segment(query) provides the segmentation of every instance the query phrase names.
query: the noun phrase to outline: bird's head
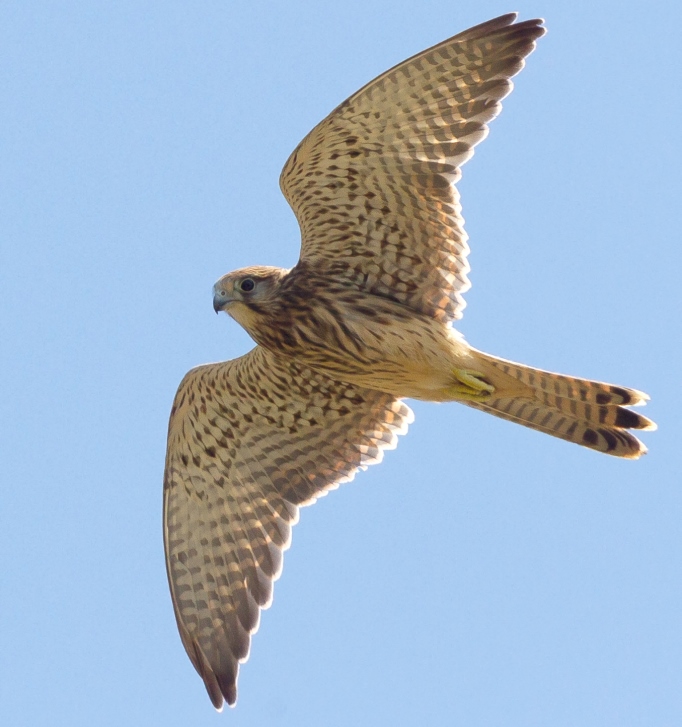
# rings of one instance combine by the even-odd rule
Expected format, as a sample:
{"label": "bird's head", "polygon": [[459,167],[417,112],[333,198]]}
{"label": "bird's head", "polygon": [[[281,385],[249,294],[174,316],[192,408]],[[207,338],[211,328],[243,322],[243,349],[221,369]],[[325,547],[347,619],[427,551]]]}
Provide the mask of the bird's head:
{"label": "bird's head", "polygon": [[213,287],[213,307],[216,312],[225,311],[238,322],[248,331],[254,319],[267,313],[268,305],[276,297],[279,283],[289,270],[266,266],[252,266],[231,272],[219,279]]}

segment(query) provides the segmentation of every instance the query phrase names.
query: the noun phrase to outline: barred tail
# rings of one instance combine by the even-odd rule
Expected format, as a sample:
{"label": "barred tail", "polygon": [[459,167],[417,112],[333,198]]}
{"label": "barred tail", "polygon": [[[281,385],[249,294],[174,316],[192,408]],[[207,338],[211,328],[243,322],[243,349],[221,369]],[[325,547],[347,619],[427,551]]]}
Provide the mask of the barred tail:
{"label": "barred tail", "polygon": [[649,397],[639,391],[609,384],[576,378],[535,369],[488,355],[478,351],[472,351],[485,377],[495,388],[495,392],[485,402],[465,401],[467,405],[494,415],[607,454],[635,460],[647,452],[646,446],[626,429],[653,430],[657,427],[650,419],[626,407],[646,403]]}

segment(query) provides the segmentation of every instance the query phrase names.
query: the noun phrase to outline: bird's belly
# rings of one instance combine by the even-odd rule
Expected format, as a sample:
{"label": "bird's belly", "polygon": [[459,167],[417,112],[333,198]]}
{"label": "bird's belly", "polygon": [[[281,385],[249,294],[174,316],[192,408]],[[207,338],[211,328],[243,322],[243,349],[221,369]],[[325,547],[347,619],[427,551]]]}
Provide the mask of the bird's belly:
{"label": "bird's belly", "polygon": [[321,338],[322,345],[302,347],[295,357],[318,371],[332,378],[397,396],[435,401],[452,399],[453,368],[467,368],[471,365],[470,348],[458,332],[442,323],[388,301],[381,301],[371,314],[362,314],[350,307],[337,319],[342,321],[332,335]]}

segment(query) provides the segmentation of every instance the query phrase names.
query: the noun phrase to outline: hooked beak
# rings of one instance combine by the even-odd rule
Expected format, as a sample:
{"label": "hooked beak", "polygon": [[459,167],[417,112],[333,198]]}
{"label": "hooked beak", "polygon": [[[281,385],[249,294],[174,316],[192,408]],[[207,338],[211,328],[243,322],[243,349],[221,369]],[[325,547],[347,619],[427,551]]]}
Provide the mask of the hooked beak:
{"label": "hooked beak", "polygon": [[213,299],[213,307],[216,314],[225,309],[228,304],[234,300],[229,294],[226,289],[216,284],[213,289],[214,296]]}

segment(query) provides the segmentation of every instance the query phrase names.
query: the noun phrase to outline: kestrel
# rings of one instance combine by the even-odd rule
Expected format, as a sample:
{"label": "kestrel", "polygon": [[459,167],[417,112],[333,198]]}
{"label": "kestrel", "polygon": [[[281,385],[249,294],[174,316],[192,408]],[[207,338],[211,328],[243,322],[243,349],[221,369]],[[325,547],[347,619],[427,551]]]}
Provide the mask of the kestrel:
{"label": "kestrel", "polygon": [[636,390],[542,371],[488,355],[472,348],[452,326],[462,313],[468,282],[467,243],[456,184],[474,146],[484,138],[517,74],[545,31],[538,18],[515,24],[516,14],[507,14],[461,33],[397,65],[351,96],[313,129],[290,156],[281,174],[280,185],[301,226],[301,259],[291,270],[253,266],[224,275],[214,286],[214,309],[226,312],[245,328],[258,345],[241,358],[191,369],[179,386],[170,417],[164,487],[164,541],[171,594],[181,639],[216,708],[236,703],[238,666],[247,659],[261,609],[268,608],[299,508],[354,477],[356,471],[381,460],[414,418],[403,398],[458,402],[601,452],[636,460],[647,448],[627,430],[656,428],[650,420],[626,407],[644,403],[648,396]]}

